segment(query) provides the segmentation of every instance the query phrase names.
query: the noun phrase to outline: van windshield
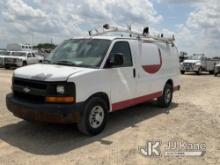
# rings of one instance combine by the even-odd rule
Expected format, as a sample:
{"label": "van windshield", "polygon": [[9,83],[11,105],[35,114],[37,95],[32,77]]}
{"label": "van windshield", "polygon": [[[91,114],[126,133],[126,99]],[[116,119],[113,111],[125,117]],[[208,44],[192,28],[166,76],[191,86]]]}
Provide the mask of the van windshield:
{"label": "van windshield", "polygon": [[111,42],[110,40],[96,39],[73,39],[64,42],[53,51],[51,53],[46,60],[47,61],[52,64],[65,65],[75,66],[82,67],[98,67],[100,66],[102,61],[106,54]]}

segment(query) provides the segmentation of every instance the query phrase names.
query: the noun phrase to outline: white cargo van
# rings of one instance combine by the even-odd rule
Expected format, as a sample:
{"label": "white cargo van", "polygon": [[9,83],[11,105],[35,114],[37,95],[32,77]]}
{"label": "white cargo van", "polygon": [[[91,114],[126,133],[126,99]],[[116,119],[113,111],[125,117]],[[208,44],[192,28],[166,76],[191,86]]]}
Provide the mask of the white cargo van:
{"label": "white cargo van", "polygon": [[180,89],[179,74],[180,76],[179,65],[178,52],[171,39],[167,39],[155,37],[145,34],[136,36],[129,30],[133,36],[129,37],[105,36],[97,34],[82,38],[71,39],[64,42],[54,50],[43,64],[37,64],[20,68],[14,71],[12,83],[12,93],[8,94],[6,99],[8,109],[16,116],[26,120],[31,120],[43,122],[62,123],[72,123],[76,122],[80,131],[86,134],[93,135],[100,133],[105,127],[108,113],[119,110],[152,100],[156,99],[161,107],[168,107],[172,100],[173,92]]}

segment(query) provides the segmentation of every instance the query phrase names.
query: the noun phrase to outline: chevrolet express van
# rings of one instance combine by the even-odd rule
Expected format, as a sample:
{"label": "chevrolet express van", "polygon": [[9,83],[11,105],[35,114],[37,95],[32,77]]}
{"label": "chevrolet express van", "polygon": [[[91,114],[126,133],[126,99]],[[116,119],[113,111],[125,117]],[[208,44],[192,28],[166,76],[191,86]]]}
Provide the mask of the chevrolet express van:
{"label": "chevrolet express van", "polygon": [[89,37],[79,38],[67,40],[57,47],[42,64],[36,64],[19,68],[14,71],[12,82],[12,92],[6,96],[7,107],[14,115],[25,120],[42,122],[57,123],[77,123],[78,129],[85,134],[91,135],[95,135],[101,132],[104,128],[106,124],[108,113],[120,110],[151,100],[156,100],[161,107],[168,107],[172,101],[173,92],[180,89],[179,74],[180,76],[179,65],[178,52],[174,44],[150,38],[107,36],[91,36]]}

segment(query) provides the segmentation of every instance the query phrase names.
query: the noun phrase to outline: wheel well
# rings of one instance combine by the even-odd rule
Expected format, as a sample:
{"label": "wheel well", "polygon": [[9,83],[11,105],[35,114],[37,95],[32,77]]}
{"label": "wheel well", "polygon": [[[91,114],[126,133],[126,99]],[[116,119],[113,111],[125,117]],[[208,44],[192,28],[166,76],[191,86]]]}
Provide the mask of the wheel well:
{"label": "wheel well", "polygon": [[103,99],[107,104],[108,110],[110,110],[110,105],[109,98],[107,94],[103,92],[99,92],[97,93],[96,93],[91,96],[86,100],[88,100],[93,97],[98,97]]}
{"label": "wheel well", "polygon": [[172,87],[173,89],[173,82],[170,78],[166,83],[166,84],[170,84]]}

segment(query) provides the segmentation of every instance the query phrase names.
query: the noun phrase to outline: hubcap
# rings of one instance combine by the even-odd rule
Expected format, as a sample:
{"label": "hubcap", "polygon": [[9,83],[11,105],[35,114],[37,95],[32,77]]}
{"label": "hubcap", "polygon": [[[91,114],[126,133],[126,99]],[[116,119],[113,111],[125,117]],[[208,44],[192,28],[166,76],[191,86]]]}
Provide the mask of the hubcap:
{"label": "hubcap", "polygon": [[94,107],[93,107],[90,113],[89,118],[89,122],[91,127],[93,128],[97,128],[103,123],[104,117],[104,111],[102,107],[100,106],[96,106]]}
{"label": "hubcap", "polygon": [[170,89],[166,89],[165,94],[165,102],[168,103],[170,102],[172,95],[172,93]]}

